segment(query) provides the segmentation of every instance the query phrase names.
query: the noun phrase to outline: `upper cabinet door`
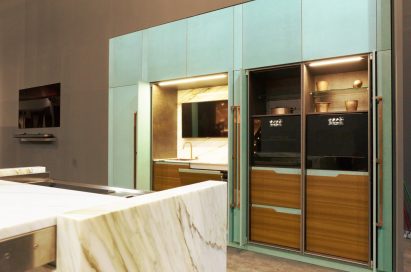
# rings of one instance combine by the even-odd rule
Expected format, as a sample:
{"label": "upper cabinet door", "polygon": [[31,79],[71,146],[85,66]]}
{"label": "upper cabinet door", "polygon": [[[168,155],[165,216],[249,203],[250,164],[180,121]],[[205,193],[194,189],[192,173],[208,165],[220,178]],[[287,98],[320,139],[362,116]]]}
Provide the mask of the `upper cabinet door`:
{"label": "upper cabinet door", "polygon": [[147,69],[145,78],[150,82],[162,80],[180,78],[186,76],[187,68],[186,70],[187,62],[186,56],[187,52],[186,42],[187,38],[187,19],[178,21],[155,27],[149,29],[144,32],[144,37],[145,41],[144,52],[146,56],[144,61],[146,69]]}
{"label": "upper cabinet door", "polygon": [[302,61],[301,44],[301,0],[257,0],[243,5],[243,68],[251,68],[275,65]]}
{"label": "upper cabinet door", "polygon": [[110,51],[110,61],[109,83],[110,87],[116,87],[132,85],[136,84],[141,77],[142,65],[142,31],[133,33],[111,39],[109,53]]}
{"label": "upper cabinet door", "polygon": [[225,72],[233,69],[233,35],[234,29],[233,25],[234,11],[233,7],[224,9],[198,16],[193,17],[188,19],[188,33],[187,37],[188,43],[187,62],[188,74],[189,76]]}
{"label": "upper cabinet door", "polygon": [[302,0],[302,15],[303,37],[303,56],[304,60],[308,60],[361,53],[365,53],[375,50],[376,42],[376,0]]}

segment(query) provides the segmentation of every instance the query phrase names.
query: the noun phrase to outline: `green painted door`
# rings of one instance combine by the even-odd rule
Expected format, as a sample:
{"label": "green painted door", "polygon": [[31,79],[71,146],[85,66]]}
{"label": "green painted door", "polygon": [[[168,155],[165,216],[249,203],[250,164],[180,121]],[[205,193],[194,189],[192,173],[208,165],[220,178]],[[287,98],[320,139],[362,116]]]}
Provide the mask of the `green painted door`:
{"label": "green painted door", "polygon": [[369,52],[375,50],[376,44],[376,0],[302,0],[302,35],[303,59],[308,60],[363,53]]}
{"label": "green painted door", "polygon": [[110,38],[109,47],[109,63],[110,61],[109,70],[109,87],[118,87],[136,84],[141,77],[142,61],[142,32],[136,32],[111,39]]}
{"label": "green painted door", "polygon": [[112,186],[124,188],[133,188],[134,184],[134,170],[135,166],[134,141],[134,135],[135,131],[134,124],[134,114],[137,110],[138,105],[137,98],[137,85],[131,85],[131,86],[112,88],[110,89],[109,98],[109,185]]}
{"label": "green painted door", "polygon": [[193,17],[188,19],[187,48],[187,68],[189,76],[198,75],[209,74],[229,71],[233,69],[233,39],[234,31],[233,27],[234,9],[231,8],[224,9]]}
{"label": "green painted door", "polygon": [[301,0],[257,0],[243,5],[243,68],[253,68],[301,61],[302,57],[301,44]]}
{"label": "green painted door", "polygon": [[187,52],[186,43],[187,45],[187,20],[181,20],[170,23],[151,28],[144,31],[144,51],[143,49],[145,67],[148,81],[150,82],[168,79],[182,78],[186,76]]}

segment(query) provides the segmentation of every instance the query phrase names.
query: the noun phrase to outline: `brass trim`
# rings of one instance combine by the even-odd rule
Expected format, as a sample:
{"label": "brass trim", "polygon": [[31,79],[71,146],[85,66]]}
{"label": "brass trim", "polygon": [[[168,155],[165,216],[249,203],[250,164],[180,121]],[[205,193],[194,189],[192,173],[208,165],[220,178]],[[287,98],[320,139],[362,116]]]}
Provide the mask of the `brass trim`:
{"label": "brass trim", "polygon": [[378,115],[378,125],[378,157],[376,163],[378,168],[379,186],[379,192],[378,200],[379,198],[378,211],[378,221],[376,225],[376,226],[380,228],[383,227],[384,223],[383,216],[383,100],[382,96],[377,96],[376,99],[378,110],[377,117]]}

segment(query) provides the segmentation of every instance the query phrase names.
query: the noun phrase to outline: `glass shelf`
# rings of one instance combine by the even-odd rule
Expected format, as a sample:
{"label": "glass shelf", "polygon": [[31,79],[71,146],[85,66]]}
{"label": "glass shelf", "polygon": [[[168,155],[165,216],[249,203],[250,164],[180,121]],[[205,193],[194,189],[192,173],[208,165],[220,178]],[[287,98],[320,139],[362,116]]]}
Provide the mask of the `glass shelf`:
{"label": "glass shelf", "polygon": [[310,93],[313,97],[320,97],[328,95],[338,95],[357,94],[363,94],[361,93],[367,94],[368,92],[368,87],[362,87],[360,88],[356,88],[338,89],[332,89],[324,91],[314,91]]}

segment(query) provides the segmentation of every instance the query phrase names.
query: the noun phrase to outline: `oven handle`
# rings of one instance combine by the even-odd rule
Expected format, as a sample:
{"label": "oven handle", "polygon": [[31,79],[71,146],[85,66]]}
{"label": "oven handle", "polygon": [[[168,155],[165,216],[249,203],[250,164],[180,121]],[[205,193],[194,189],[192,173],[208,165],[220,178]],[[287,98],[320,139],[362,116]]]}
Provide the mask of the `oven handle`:
{"label": "oven handle", "polygon": [[379,196],[378,197],[379,201],[378,208],[378,221],[376,225],[376,226],[380,228],[383,227],[383,171],[383,100],[382,96],[377,96],[376,99],[378,111],[377,113],[378,117],[378,121],[377,125],[378,131],[378,156],[376,162],[378,169],[378,175],[377,182],[379,177],[379,187],[378,191]]}

